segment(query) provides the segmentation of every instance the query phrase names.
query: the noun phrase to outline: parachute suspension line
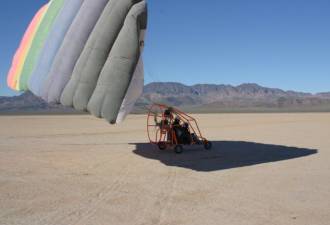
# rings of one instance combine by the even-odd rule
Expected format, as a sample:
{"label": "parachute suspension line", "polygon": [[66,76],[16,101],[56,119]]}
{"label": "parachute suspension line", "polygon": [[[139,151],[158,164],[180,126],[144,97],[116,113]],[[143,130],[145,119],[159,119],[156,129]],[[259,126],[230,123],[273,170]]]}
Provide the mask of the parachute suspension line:
{"label": "parachute suspension line", "polygon": [[[151,81],[152,82],[156,82],[160,83],[163,82],[160,78],[160,76],[156,74],[151,72],[149,68],[151,67],[147,67],[146,63],[144,66],[145,74]],[[147,107],[148,105],[153,106],[151,105],[159,104],[159,102],[154,102],[149,99],[145,98],[144,97],[145,104],[142,105],[142,106],[144,109],[149,111],[151,109]],[[192,86],[189,87],[192,88],[192,89],[194,93],[192,94],[195,94],[199,96],[201,94],[199,90]]]}
{"label": "parachute suspension line", "polygon": [[145,70],[145,74],[149,77],[152,82],[163,82],[158,78],[160,77],[152,73],[150,73],[150,71],[147,67],[146,65],[144,66]]}
{"label": "parachute suspension line", "polygon": [[[149,72],[151,71],[146,67],[148,66],[144,65],[145,73],[145,75],[149,77],[152,82],[157,82],[161,83],[162,81],[158,78],[160,77]],[[145,101],[143,105],[142,106],[145,110],[149,111],[151,109],[148,106],[150,105],[151,106],[155,104],[156,103],[150,100],[151,99],[144,98],[143,100]]]}
{"label": "parachute suspension line", "polygon": [[[144,66],[145,70],[145,74],[149,77],[152,82],[156,82],[160,83],[163,81],[158,78],[160,77],[154,74],[150,73],[150,70],[146,68],[146,65]],[[196,87],[190,86],[191,90],[192,88],[193,90],[197,95],[201,95],[200,91],[195,88]],[[151,104],[155,104],[156,103],[149,100]]]}

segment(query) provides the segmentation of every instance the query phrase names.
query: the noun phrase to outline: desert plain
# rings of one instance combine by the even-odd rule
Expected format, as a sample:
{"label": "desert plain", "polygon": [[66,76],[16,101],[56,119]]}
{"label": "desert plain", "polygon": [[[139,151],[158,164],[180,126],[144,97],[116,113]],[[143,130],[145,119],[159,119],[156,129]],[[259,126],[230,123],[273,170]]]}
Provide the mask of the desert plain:
{"label": "desert plain", "polygon": [[0,116],[0,225],[122,225],[210,225],[215,224],[228,225],[330,225],[330,113],[228,114],[195,114],[204,136],[213,141],[213,149],[209,152],[200,147],[185,147],[183,154],[177,155],[170,150],[161,151],[148,143],[146,132],[146,119],[144,115],[132,115],[122,124],[113,126],[100,119],[85,115],[37,116]]}

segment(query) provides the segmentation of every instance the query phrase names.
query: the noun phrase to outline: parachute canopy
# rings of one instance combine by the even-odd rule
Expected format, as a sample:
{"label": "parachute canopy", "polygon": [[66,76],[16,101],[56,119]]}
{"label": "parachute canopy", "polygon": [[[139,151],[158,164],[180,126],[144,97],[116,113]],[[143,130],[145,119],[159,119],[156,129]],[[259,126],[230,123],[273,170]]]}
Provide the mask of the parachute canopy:
{"label": "parachute canopy", "polygon": [[142,93],[144,79],[143,62],[141,56],[144,45],[144,36],[147,25],[147,9],[146,0],[52,0],[40,9],[31,22],[13,59],[12,65],[9,71],[7,82],[9,87],[18,91],[25,91],[29,90],[49,103],[57,103],[72,107],[78,110],[87,111],[96,116],[105,119],[111,123],[120,123],[132,109],[137,99]]}

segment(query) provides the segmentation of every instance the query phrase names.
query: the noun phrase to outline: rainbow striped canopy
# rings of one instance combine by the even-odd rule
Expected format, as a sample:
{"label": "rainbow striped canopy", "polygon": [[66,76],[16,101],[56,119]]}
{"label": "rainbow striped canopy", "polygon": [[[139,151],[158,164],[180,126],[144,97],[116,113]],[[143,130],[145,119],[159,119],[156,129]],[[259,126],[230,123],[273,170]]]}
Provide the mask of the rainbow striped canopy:
{"label": "rainbow striped canopy", "polygon": [[34,17],[29,25],[17,50],[13,59],[12,65],[10,69],[8,74],[7,81],[8,86],[14,90],[19,90],[19,83],[20,77],[22,74],[24,63],[31,48],[32,43],[34,39],[38,29],[48,9],[49,5],[50,4],[46,4],[38,11]]}

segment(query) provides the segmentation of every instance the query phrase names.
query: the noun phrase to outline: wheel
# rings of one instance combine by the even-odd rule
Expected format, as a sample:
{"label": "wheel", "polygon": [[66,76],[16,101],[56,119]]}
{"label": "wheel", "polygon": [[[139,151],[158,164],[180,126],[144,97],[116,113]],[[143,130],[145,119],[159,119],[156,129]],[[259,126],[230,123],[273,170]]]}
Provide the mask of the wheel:
{"label": "wheel", "polygon": [[212,142],[205,140],[204,143],[204,148],[207,150],[211,150],[212,146]]}
{"label": "wheel", "polygon": [[175,153],[180,154],[183,152],[183,146],[181,145],[176,145],[174,151],[175,149]]}
{"label": "wheel", "polygon": [[159,142],[158,144],[158,148],[161,150],[165,150],[167,147],[166,143],[164,142]]}

